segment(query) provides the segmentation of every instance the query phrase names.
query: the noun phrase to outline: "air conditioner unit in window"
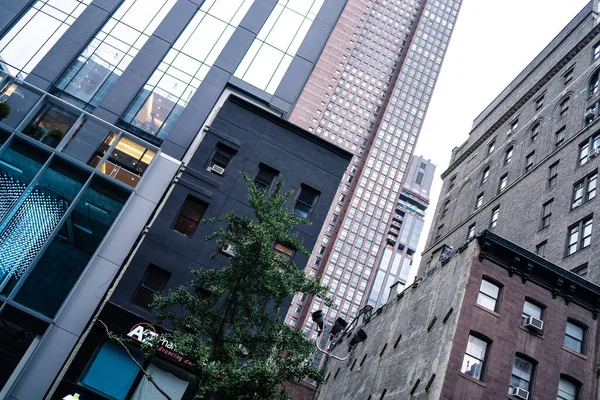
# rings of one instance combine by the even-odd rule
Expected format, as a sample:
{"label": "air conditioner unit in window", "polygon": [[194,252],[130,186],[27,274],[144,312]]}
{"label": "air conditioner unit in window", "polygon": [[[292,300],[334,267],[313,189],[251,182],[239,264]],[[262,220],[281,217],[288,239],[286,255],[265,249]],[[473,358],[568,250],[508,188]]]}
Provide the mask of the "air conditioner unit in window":
{"label": "air conditioner unit in window", "polygon": [[597,157],[600,153],[600,147],[593,148],[595,149],[590,150],[589,154],[589,158],[591,159]]}
{"label": "air conditioner unit in window", "polygon": [[509,395],[511,395],[517,398],[525,400],[528,400],[529,396],[529,392],[526,390],[519,387],[511,387],[509,391]]}
{"label": "air conditioner unit in window", "polygon": [[525,326],[525,327],[538,331],[542,331],[543,327],[543,321],[535,317],[531,316],[530,315],[526,321]]}
{"label": "air conditioner unit in window", "polygon": [[228,243],[226,244],[225,244],[221,250],[224,254],[231,256],[235,256],[235,245]]}
{"label": "air conditioner unit in window", "polygon": [[585,120],[590,122],[595,119],[595,111],[592,107],[592,109],[588,109],[585,114]]}
{"label": "air conditioner unit in window", "polygon": [[219,175],[223,175],[225,168],[219,166],[215,164],[213,166],[212,164],[211,170]]}

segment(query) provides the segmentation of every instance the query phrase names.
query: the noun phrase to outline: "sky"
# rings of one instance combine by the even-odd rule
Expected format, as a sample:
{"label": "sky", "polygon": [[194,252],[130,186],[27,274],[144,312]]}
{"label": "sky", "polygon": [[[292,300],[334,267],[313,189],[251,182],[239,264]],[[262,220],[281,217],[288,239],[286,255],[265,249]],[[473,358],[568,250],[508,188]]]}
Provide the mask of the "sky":
{"label": "sky", "polygon": [[414,154],[430,159],[437,166],[430,195],[431,203],[427,211],[424,228],[408,282],[412,282],[416,274],[437,203],[442,183],[440,176],[448,166],[452,149],[462,144],[467,139],[474,119],[533,59],[567,24],[587,4],[589,0],[463,0],[459,15],[422,129]]}

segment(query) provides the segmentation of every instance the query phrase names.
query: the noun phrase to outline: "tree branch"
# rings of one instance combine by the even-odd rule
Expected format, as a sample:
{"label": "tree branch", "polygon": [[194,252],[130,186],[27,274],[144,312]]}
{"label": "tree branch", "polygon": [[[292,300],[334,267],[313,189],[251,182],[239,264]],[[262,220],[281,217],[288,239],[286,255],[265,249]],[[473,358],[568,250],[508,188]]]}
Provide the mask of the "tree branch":
{"label": "tree branch", "polygon": [[109,338],[114,340],[120,344],[127,353],[131,360],[136,364],[139,369],[152,384],[167,400],[173,400],[163,389],[162,390],[154,380],[150,374],[139,364],[121,338],[109,330],[107,326],[101,319],[96,320],[103,326]]}

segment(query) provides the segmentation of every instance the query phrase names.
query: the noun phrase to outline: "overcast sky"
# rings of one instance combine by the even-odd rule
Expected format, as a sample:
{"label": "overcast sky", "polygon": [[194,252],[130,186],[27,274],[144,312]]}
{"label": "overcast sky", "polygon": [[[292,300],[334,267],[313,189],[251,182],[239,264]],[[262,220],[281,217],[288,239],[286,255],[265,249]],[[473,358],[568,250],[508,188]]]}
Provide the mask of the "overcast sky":
{"label": "overcast sky", "polygon": [[442,182],[440,175],[448,167],[452,148],[460,145],[467,139],[473,120],[563,28],[588,2],[588,0],[464,0],[418,142],[415,153],[431,160],[437,167],[431,193],[431,204],[426,214],[425,225],[408,282],[412,282],[416,273],[438,199]]}

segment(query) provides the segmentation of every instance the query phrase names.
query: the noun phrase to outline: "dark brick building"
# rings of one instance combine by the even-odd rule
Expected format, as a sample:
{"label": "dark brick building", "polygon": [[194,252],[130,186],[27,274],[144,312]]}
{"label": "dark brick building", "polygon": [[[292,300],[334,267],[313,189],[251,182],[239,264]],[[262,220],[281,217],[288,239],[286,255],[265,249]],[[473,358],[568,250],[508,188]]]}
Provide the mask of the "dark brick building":
{"label": "dark brick building", "polygon": [[[327,382],[320,387],[316,399],[452,399],[471,400],[508,398],[535,399],[586,399],[596,398],[597,384],[596,373],[600,287],[529,252],[487,230],[477,237],[466,242],[454,251],[436,250],[428,273],[398,295],[391,295],[386,305],[377,311],[370,321],[362,326],[369,339],[352,351],[347,361],[329,361]],[[530,315],[542,321],[542,329],[532,328]],[[520,397],[507,394],[518,386]]]}

